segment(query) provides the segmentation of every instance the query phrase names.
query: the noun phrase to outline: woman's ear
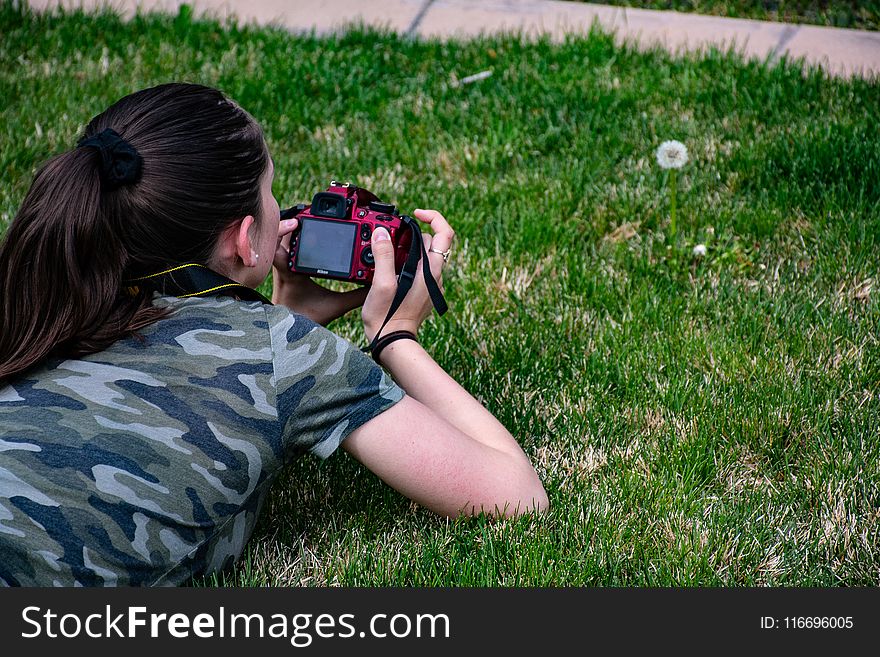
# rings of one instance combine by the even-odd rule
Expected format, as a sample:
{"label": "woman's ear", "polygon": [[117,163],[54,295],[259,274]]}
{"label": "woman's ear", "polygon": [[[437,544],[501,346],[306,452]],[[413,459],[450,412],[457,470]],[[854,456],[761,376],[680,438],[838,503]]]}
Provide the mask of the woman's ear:
{"label": "woman's ear", "polygon": [[249,233],[254,224],[255,220],[253,216],[249,215],[235,222],[221,233],[215,256],[218,265],[228,272],[232,272],[242,267],[255,267],[259,262],[259,256],[253,246]]}

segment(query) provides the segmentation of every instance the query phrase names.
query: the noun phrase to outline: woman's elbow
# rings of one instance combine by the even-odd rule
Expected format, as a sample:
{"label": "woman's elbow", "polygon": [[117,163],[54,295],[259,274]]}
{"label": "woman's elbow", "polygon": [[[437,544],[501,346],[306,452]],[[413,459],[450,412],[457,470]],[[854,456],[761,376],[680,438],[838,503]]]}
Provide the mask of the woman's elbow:
{"label": "woman's elbow", "polygon": [[496,505],[500,517],[512,517],[521,515],[542,513],[549,509],[549,500],[545,489],[539,477],[532,464],[524,457],[519,462],[514,470],[518,474],[511,483],[515,484],[507,490],[502,503]]}
{"label": "woman's elbow", "polygon": [[[527,490],[520,497],[513,509],[509,515],[516,516],[514,515],[534,514],[546,512],[549,508],[549,499],[545,489],[535,474],[534,482],[531,482]],[[509,517],[507,513],[504,517]]]}
{"label": "woman's elbow", "polygon": [[508,518],[531,514],[543,513],[549,509],[549,501],[547,493],[537,475],[533,470],[529,476],[523,477],[514,488],[509,488],[504,491],[499,491],[494,501],[487,505],[481,505],[480,508],[471,507],[470,512],[473,516],[482,512],[497,518]]}
{"label": "woman's elbow", "polygon": [[549,498],[541,480],[531,462],[526,459],[521,464],[520,468],[519,487],[520,490],[518,495],[520,511],[521,514],[530,513],[541,513],[549,510]]}
{"label": "woman's elbow", "polygon": [[537,493],[534,497],[534,507],[531,512],[539,513],[538,512],[542,513],[548,511],[550,506],[549,499],[545,489],[542,484],[538,481],[538,489]]}

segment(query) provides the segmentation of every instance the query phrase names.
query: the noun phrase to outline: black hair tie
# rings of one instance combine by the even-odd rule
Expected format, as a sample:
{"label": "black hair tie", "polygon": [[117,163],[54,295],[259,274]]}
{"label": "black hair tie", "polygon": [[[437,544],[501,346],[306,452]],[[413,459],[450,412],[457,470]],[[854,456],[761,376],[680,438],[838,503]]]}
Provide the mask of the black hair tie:
{"label": "black hair tie", "polygon": [[111,190],[126,185],[135,183],[141,178],[143,159],[135,148],[112,129],[108,128],[99,133],[80,140],[76,146],[81,147],[94,147],[99,151],[101,160],[100,167],[101,182]]}

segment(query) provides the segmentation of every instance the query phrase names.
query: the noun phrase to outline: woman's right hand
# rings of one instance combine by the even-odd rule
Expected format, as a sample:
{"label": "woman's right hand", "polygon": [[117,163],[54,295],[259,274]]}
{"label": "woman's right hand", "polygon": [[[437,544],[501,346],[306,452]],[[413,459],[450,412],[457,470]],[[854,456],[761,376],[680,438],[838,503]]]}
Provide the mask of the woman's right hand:
{"label": "woman's right hand", "polygon": [[[395,268],[394,248],[387,230],[380,227],[373,232],[372,243],[375,265],[373,282],[362,309],[362,315],[367,341],[371,343],[386,317],[397,290],[397,275]],[[423,321],[431,314],[433,307],[422,272],[422,265],[420,261],[414,282],[401,305],[382,331],[382,334],[403,330],[416,334]],[[454,238],[454,232],[444,217],[437,210],[419,210],[414,211],[414,217],[431,226],[434,235],[422,234],[426,251],[433,247],[439,251],[448,251]],[[442,270],[445,263],[441,253],[427,252],[432,273],[442,291]]]}
{"label": "woman's right hand", "polygon": [[[382,365],[406,394],[401,400],[352,432],[341,446],[389,485],[426,508],[446,517],[471,516],[484,512],[495,517],[506,517],[546,510],[549,505],[548,496],[531,462],[512,435],[486,408],[445,372],[417,342],[402,340],[389,344],[382,353]],[[376,266],[373,285],[367,296],[362,312],[367,337],[371,342],[384,320],[397,289],[392,241],[378,239],[384,231],[376,229],[372,242]],[[423,276],[419,274],[401,306],[383,331],[406,330],[415,332],[432,311],[432,305]],[[424,235],[425,247],[444,252],[450,248],[454,235],[446,220],[437,211],[417,210],[415,216],[432,227],[434,235]],[[428,251],[431,272],[440,285],[444,262],[442,254]]]}

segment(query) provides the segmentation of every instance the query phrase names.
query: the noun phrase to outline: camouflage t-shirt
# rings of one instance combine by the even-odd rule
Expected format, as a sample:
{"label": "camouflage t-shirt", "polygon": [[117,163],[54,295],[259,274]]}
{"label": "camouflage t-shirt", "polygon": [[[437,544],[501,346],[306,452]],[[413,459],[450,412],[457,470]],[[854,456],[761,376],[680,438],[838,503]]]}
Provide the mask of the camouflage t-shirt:
{"label": "camouflage t-shirt", "polygon": [[285,462],[307,451],[326,459],[353,430],[399,401],[405,393],[368,357],[346,340],[283,307],[218,298],[157,298],[156,306],[172,306],[173,314],[142,331],[142,338],[122,339],[105,351],[75,360],[52,360],[0,387],[0,584],[30,586],[177,585],[196,575],[220,570],[239,557],[253,529],[269,485]]}

